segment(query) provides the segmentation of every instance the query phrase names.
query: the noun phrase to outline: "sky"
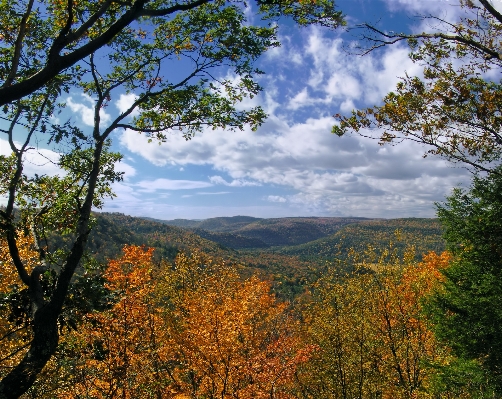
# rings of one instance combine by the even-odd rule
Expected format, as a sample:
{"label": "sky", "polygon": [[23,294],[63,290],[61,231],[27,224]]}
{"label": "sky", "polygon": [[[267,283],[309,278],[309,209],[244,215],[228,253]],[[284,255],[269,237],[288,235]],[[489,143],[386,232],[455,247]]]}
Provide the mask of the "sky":
{"label": "sky", "polygon": [[[159,145],[141,134],[131,131],[118,131],[113,134],[113,149],[120,151],[125,158],[116,168],[125,172],[123,181],[113,185],[117,197],[106,201],[103,211],[163,219],[203,219],[212,217],[243,215],[266,218],[301,216],[349,216],[387,218],[410,217],[435,217],[434,202],[443,201],[455,186],[468,186],[472,175],[465,169],[436,157],[422,158],[426,148],[407,141],[395,146],[380,146],[373,140],[355,135],[340,138],[330,133],[336,113],[348,114],[351,110],[380,104],[382,99],[404,75],[420,75],[421,67],[410,62],[405,44],[394,45],[372,52],[364,57],[350,53],[348,49],[356,43],[359,30],[329,30],[317,27],[298,28],[289,22],[281,22],[279,32],[281,47],[272,49],[259,59],[257,66],[265,72],[258,80],[264,90],[261,94],[243,103],[242,107],[261,105],[269,115],[267,120],[255,133],[248,128],[241,131],[207,130],[187,141],[177,132],[168,132],[166,142]],[[427,29],[414,16],[431,14],[455,21],[459,11],[455,1],[423,0],[339,0],[337,4],[346,15],[349,28],[366,21],[388,30],[412,32]],[[93,99],[76,92],[70,92],[65,100],[75,122],[84,129],[91,129]],[[49,148],[44,148],[32,153],[26,165],[27,173],[57,173],[57,168],[46,159],[57,159],[58,154]],[[102,116],[109,117],[132,101],[132,96],[122,95]],[[9,153],[6,141],[0,137],[0,154]],[[247,12],[251,19],[255,18],[252,9]]]}

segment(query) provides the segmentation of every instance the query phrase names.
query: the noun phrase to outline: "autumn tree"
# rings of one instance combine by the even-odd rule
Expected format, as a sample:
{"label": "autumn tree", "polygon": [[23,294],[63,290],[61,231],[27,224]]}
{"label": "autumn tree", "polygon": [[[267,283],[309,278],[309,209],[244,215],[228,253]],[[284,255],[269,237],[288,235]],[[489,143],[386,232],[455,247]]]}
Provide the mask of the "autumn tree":
{"label": "autumn tree", "polygon": [[[0,55],[0,95],[7,126],[3,131],[13,155],[1,158],[0,194],[7,196],[7,204],[0,212],[2,233],[7,241],[11,262],[29,295],[32,339],[23,359],[0,381],[0,397],[16,398],[28,389],[58,346],[58,321],[74,274],[81,261],[92,224],[91,209],[101,207],[104,199],[113,195],[110,188],[112,183],[122,178],[113,168],[121,155],[109,151],[111,134],[117,129],[132,129],[161,141],[169,131],[180,131],[187,139],[205,128],[243,128],[245,124],[256,128],[266,117],[261,109],[239,110],[237,105],[243,98],[257,94],[260,89],[254,79],[260,72],[253,67],[254,61],[267,49],[277,45],[275,25],[252,26],[246,22],[242,4],[221,1],[165,2],[139,0],[129,3],[110,1],[27,1],[0,4],[2,51]],[[333,1],[311,2],[258,2],[259,11],[265,19],[288,15],[300,24],[317,23],[334,28],[342,22],[342,14],[335,10]],[[59,123],[52,117],[64,106],[64,93],[81,91],[94,100],[94,125],[90,132],[85,132],[70,121]],[[56,176],[26,176],[24,169],[26,158],[36,142],[53,143],[62,155],[52,161],[61,168],[61,174]],[[22,249],[18,231],[30,231],[39,258],[30,272],[20,255]],[[107,123],[102,119],[102,110],[126,93],[134,95],[133,103]],[[67,247],[57,252],[47,245],[48,233],[70,237]],[[49,293],[42,290],[48,275],[54,275],[54,284]],[[234,74],[235,79],[219,78],[217,67]],[[181,74],[169,74],[178,63]]]}
{"label": "autumn tree", "polygon": [[380,144],[394,144],[404,140],[411,140],[429,147],[425,155],[439,155],[451,161],[460,163],[478,170],[498,173],[495,168],[502,155],[501,118],[502,88],[497,77],[502,63],[502,50],[500,46],[502,27],[502,16],[488,0],[460,0],[462,15],[456,24],[433,15],[424,18],[435,30],[418,34],[389,33],[368,24],[363,25],[366,31],[364,38],[369,45],[365,52],[406,40],[410,47],[410,59],[423,65],[423,78],[404,75],[394,91],[385,96],[383,104],[362,110],[354,110],[351,116],[335,115],[339,123],[333,127],[333,132],[340,136],[348,132],[354,132],[377,139]]}
{"label": "autumn tree", "polygon": [[182,254],[177,258],[176,267],[170,277],[171,294],[168,301],[173,311],[166,313],[172,340],[175,346],[177,363],[172,375],[180,392],[192,397],[221,398],[225,397],[252,398],[292,398],[290,391],[298,365],[307,361],[315,347],[301,343],[296,332],[297,323],[288,314],[285,304],[278,303],[271,293],[269,284],[254,277],[242,281],[234,267],[219,263],[200,255],[186,256]]}
{"label": "autumn tree", "polygon": [[448,263],[449,255],[428,254],[420,264],[413,260],[413,253],[409,252],[403,260],[385,251],[380,257],[357,261],[358,271],[349,275],[340,275],[334,271],[321,279],[316,290],[316,300],[307,311],[307,339],[319,346],[319,350],[298,375],[303,398],[432,398],[434,394],[431,390],[431,372],[427,367],[427,363],[444,361],[449,354],[437,342],[423,313],[421,301],[436,286],[441,277],[438,270]]}
{"label": "autumn tree", "polygon": [[43,381],[32,387],[39,397],[148,398],[224,397],[255,398],[293,398],[290,393],[298,365],[307,361],[315,347],[303,344],[296,333],[296,324],[288,313],[284,304],[278,303],[270,291],[269,284],[254,278],[242,280],[233,267],[218,261],[213,261],[204,255],[179,255],[172,268],[164,263],[155,265],[152,261],[152,250],[141,247],[126,246],[120,259],[110,261],[104,275],[115,302],[110,309],[89,313],[80,329],[64,335],[59,351],[67,351],[66,357],[59,357],[61,364],[50,363],[46,371],[50,385]]}
{"label": "autumn tree", "polygon": [[152,261],[152,250],[143,247],[125,246],[123,257],[109,262],[104,274],[107,289],[111,292],[114,304],[110,309],[88,313],[82,326],[70,334],[65,335],[59,351],[67,354],[59,359],[65,367],[54,368],[57,373],[47,375],[59,383],[56,392],[51,392],[47,397],[57,396],[66,398],[89,397],[99,398],[136,397],[149,398],[166,397],[162,392],[167,391],[170,381],[164,369],[167,362],[172,359],[171,347],[162,317],[162,312],[154,294],[156,283],[161,272]]}
{"label": "autumn tree", "polygon": [[[22,284],[15,270],[10,263],[9,249],[5,240],[0,240],[0,274],[1,278],[0,293],[0,369],[9,369],[18,363],[23,354],[23,349],[28,346],[31,338],[31,332],[29,324],[29,318],[27,317],[29,302],[22,291]],[[19,242],[22,243],[21,247],[20,256],[30,269],[35,265],[38,259],[38,254],[34,248],[31,236],[19,232]]]}

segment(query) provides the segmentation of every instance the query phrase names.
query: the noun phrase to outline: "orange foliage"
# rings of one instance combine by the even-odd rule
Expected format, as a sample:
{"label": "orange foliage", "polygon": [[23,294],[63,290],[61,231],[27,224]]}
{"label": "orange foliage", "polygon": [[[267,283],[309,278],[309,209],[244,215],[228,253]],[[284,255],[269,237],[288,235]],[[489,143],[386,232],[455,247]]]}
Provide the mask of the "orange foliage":
{"label": "orange foliage", "polygon": [[[27,309],[28,303],[18,299],[15,303],[16,307],[14,316],[13,310],[9,304],[4,301],[0,302],[0,376],[5,371],[16,365],[24,355],[31,336],[29,326],[19,312],[25,313],[30,309]],[[9,249],[6,240],[2,237],[0,240],[0,297],[6,298],[7,295],[14,293],[20,298],[20,289],[24,288],[9,253]],[[33,246],[33,239],[29,235],[19,232],[17,242],[20,256],[26,267],[29,273],[35,265],[38,259],[38,255]]]}
{"label": "orange foliage", "polygon": [[125,246],[123,258],[110,262],[106,273],[107,287],[118,296],[117,301],[110,310],[89,315],[80,331],[65,336],[63,347],[67,354],[74,353],[73,362],[67,362],[66,371],[52,377],[61,379],[58,395],[62,398],[90,397],[97,398],[154,398],[237,397],[242,399],[261,398],[290,399],[288,390],[298,365],[307,361],[315,346],[302,346],[294,334],[295,325],[286,312],[285,305],[277,303],[268,284],[255,278],[242,281],[233,268],[220,263],[215,264],[205,256],[193,255],[189,257],[182,254],[177,257],[174,269],[165,264],[158,266],[151,263],[152,250],[143,247]]}
{"label": "orange foliage", "polygon": [[183,306],[174,316],[180,318],[187,315],[181,326],[180,333],[174,336],[181,361],[189,366],[176,371],[181,390],[190,393],[191,397],[236,397],[244,399],[249,398],[291,398],[284,389],[290,382],[298,364],[304,362],[308,359],[312,346],[299,350],[300,344],[291,333],[291,322],[285,314],[284,305],[278,305],[270,293],[268,284],[255,278],[240,282],[236,279],[228,281],[217,276],[210,276],[193,292],[189,292],[185,295]]}
{"label": "orange foliage", "polygon": [[75,347],[77,351],[83,351],[82,361],[76,363],[71,372],[73,377],[60,395],[65,398],[75,398],[83,396],[98,398],[137,398],[158,397],[159,392],[165,387],[161,377],[161,363],[167,361],[169,356],[165,350],[167,341],[160,310],[154,302],[152,295],[155,284],[153,273],[154,266],[151,261],[153,250],[142,247],[125,246],[123,258],[109,262],[109,266],[105,274],[108,288],[120,297],[110,311],[88,315],[83,327],[72,337],[67,337],[67,345]]}
{"label": "orange foliage", "polygon": [[389,270],[377,275],[378,285],[375,295],[376,306],[375,311],[372,315],[373,322],[377,329],[377,337],[381,348],[379,352],[381,366],[380,371],[387,376],[387,386],[383,391],[383,398],[390,399],[400,397],[414,398],[419,397],[417,392],[428,383],[427,369],[423,366],[425,362],[437,361],[442,355],[442,351],[429,327],[422,310],[422,300],[436,287],[443,277],[439,270],[446,267],[451,258],[448,252],[438,255],[432,252],[424,256],[424,260],[417,264],[411,263],[402,270],[396,271]]}
{"label": "orange foliage", "polygon": [[374,263],[341,281],[340,276],[326,277],[319,285],[319,301],[309,309],[308,322],[308,335],[310,342],[319,345],[320,351],[306,368],[300,382],[312,394],[311,398],[350,398],[354,397],[392,399],[404,398],[411,399],[433,397],[426,391],[431,382],[431,370],[426,367],[427,363],[445,361],[448,355],[445,349],[439,345],[430,329],[422,308],[422,300],[437,287],[443,276],[439,271],[447,266],[451,256],[447,253],[440,254],[430,253],[419,263],[395,259],[390,263]]}

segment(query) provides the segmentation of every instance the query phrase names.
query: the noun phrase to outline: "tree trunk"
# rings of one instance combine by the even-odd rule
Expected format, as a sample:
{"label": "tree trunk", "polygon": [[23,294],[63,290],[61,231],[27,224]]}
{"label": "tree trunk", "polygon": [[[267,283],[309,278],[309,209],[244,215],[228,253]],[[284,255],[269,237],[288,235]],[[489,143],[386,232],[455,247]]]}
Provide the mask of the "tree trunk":
{"label": "tree trunk", "polygon": [[48,304],[34,312],[36,313],[33,322],[33,327],[34,337],[29,350],[22,360],[0,383],[0,399],[13,399],[17,398],[27,391],[34,383],[38,375],[56,350],[59,338],[57,322],[58,316],[58,312],[54,311],[53,306]]}

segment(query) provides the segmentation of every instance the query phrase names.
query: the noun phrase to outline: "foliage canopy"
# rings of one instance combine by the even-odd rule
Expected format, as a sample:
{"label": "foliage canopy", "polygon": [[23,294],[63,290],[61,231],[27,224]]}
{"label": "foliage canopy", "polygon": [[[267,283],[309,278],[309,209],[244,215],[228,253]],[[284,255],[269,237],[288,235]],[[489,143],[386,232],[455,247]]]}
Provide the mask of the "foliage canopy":
{"label": "foliage canopy", "polygon": [[501,262],[502,248],[501,242],[502,230],[501,220],[502,216],[502,180],[499,173],[495,173],[486,178],[476,177],[469,192],[457,188],[444,204],[438,204],[438,214],[446,229],[445,237],[453,257],[451,265],[442,271],[445,281],[441,290],[437,291],[430,301],[430,310],[438,337],[451,346],[454,354],[464,363],[472,361],[480,365],[485,375],[484,379],[494,386],[497,393],[502,392],[502,374],[500,369],[502,345],[502,315],[499,304],[502,293],[502,266]]}

